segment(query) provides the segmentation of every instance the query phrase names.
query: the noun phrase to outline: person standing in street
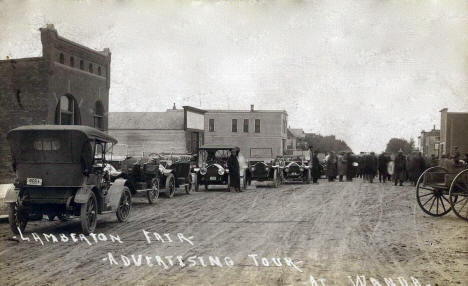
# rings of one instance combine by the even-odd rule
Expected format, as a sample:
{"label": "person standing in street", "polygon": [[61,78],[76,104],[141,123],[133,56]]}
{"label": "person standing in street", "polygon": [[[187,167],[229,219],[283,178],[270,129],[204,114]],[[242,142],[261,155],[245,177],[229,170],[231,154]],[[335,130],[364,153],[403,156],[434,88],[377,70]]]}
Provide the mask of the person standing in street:
{"label": "person standing in street", "polygon": [[351,182],[355,174],[354,170],[355,168],[353,165],[354,162],[353,157],[351,152],[347,152],[345,156],[346,156],[346,180]]}
{"label": "person standing in street", "polygon": [[378,158],[378,164],[379,182],[385,183],[387,179],[388,175],[387,168],[388,161],[388,157],[386,156],[385,152],[384,152],[380,154]]}
{"label": "person standing in street", "polygon": [[346,174],[347,164],[344,152],[340,152],[338,156],[337,163],[337,167],[338,171],[339,181],[342,182],[343,180],[343,178]]}
{"label": "person standing in street", "polygon": [[394,184],[395,186],[399,183],[400,186],[402,186],[406,176],[406,159],[403,153],[402,149],[400,149],[397,154],[394,161]]}
{"label": "person standing in street", "polygon": [[327,166],[327,171],[328,181],[332,182],[336,179],[337,173],[337,159],[336,154],[332,151],[331,151],[326,162]]}
{"label": "person standing in street", "polygon": [[318,178],[319,180],[321,170],[320,169],[320,162],[318,156],[318,152],[316,149],[313,153],[312,160],[312,170],[311,168],[313,184],[318,184]]}
{"label": "person standing in street", "polygon": [[229,188],[231,192],[241,192],[240,185],[240,177],[239,162],[237,156],[238,153],[236,149],[231,149],[231,154],[227,161],[227,166],[229,170],[229,175],[230,181]]}

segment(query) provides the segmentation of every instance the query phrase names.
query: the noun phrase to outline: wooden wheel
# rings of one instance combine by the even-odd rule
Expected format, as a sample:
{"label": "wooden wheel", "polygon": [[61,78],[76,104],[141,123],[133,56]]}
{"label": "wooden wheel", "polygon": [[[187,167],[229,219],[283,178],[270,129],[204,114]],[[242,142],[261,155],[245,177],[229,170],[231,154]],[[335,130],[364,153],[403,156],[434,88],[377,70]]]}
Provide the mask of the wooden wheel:
{"label": "wooden wheel", "polygon": [[94,232],[97,222],[97,214],[98,210],[97,205],[97,201],[95,196],[93,192],[91,192],[91,194],[86,203],[82,204],[81,205],[80,213],[80,217],[83,234],[87,235],[93,232]]}
{"label": "wooden wheel", "polygon": [[434,216],[443,216],[451,211],[451,204],[448,198],[444,189],[435,187],[433,184],[427,184],[428,178],[431,173],[438,172],[442,172],[447,173],[447,170],[441,167],[431,167],[423,172],[419,178],[417,182],[416,191],[417,201],[422,210],[427,214]]}
{"label": "wooden wheel", "polygon": [[453,210],[457,216],[463,219],[468,221],[468,168],[456,175],[451,184],[449,192],[449,199]]}
{"label": "wooden wheel", "polygon": [[166,191],[167,189],[166,195],[170,198],[172,198],[174,195],[176,190],[175,179],[174,175],[173,174],[169,174],[166,179]]}
{"label": "wooden wheel", "polygon": [[131,209],[132,205],[131,193],[127,187],[124,187],[118,207],[116,213],[117,218],[119,222],[123,222],[127,220],[130,214]]}
{"label": "wooden wheel", "polygon": [[10,227],[13,233],[18,235],[20,231],[24,232],[25,229],[28,221],[28,216],[26,212],[22,210],[18,203],[11,203],[9,207],[9,221]]}
{"label": "wooden wheel", "polygon": [[152,184],[151,189],[148,190],[146,194],[149,203],[152,204],[158,199],[159,195],[159,178],[155,178],[152,180]]}

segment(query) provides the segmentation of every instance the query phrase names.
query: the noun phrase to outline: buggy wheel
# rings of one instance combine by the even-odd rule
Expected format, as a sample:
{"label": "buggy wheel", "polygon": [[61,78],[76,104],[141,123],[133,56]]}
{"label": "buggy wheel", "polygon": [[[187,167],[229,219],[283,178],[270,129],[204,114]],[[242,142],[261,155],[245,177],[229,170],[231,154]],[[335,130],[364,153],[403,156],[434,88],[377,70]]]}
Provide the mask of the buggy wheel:
{"label": "buggy wheel", "polygon": [[15,234],[19,234],[21,230],[23,233],[25,229],[28,221],[28,217],[27,213],[20,208],[18,204],[19,203],[11,203],[9,207],[9,221],[10,227],[13,233]]}
{"label": "buggy wheel", "polygon": [[87,235],[93,232],[94,232],[97,222],[97,211],[98,213],[97,205],[97,201],[94,193],[92,191],[91,194],[86,203],[82,204],[81,205],[80,213],[80,217],[82,229],[83,234]]}
{"label": "buggy wheel", "polygon": [[117,218],[119,222],[125,222],[128,218],[129,217],[132,206],[132,201],[131,194],[128,188],[124,186],[123,190],[116,213]]}
{"label": "buggy wheel", "polygon": [[280,184],[280,180],[279,178],[278,171],[276,170],[274,171],[273,180],[274,188],[278,188]]}
{"label": "buggy wheel", "polygon": [[149,203],[152,204],[158,199],[159,195],[159,178],[155,178],[152,180],[152,184],[151,189],[146,192],[147,198]]}
{"label": "buggy wheel", "polygon": [[434,216],[443,216],[451,211],[451,205],[447,197],[442,188],[436,188],[430,185],[424,183],[427,181],[427,177],[433,172],[439,171],[447,172],[447,170],[441,167],[432,167],[423,172],[419,178],[417,183],[416,190],[417,201],[422,210],[427,214]]}
{"label": "buggy wheel", "polygon": [[192,176],[193,175],[189,174],[187,182],[188,180],[188,182],[185,186],[186,195],[187,194],[191,194],[192,189],[193,187]]}
{"label": "buggy wheel", "polygon": [[166,179],[166,191],[167,189],[166,196],[170,198],[171,198],[174,196],[176,189],[175,182],[175,178],[173,174],[169,174],[167,178]]}
{"label": "buggy wheel", "polygon": [[456,175],[451,184],[449,194],[449,199],[453,210],[457,216],[463,219],[468,221],[468,168]]}

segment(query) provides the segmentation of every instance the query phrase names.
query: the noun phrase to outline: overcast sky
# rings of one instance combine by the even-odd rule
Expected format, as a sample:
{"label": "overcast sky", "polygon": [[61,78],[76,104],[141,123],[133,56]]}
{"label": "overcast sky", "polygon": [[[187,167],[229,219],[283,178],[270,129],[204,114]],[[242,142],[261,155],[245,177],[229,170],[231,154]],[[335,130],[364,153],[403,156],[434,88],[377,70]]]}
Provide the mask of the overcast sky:
{"label": "overcast sky", "polygon": [[0,58],[40,56],[42,52],[38,28],[52,22],[62,36],[99,50],[109,46],[112,53],[110,111],[161,111],[171,107],[174,101],[178,107],[188,105],[204,108],[249,109],[252,103],[259,109],[284,109],[289,113],[289,126],[324,135],[333,134],[346,141],[354,151],[382,151],[390,137],[417,138],[421,130],[440,125],[440,109],[448,107],[450,111],[468,111],[468,0],[428,1],[339,0],[326,1],[68,1],[0,1]]}

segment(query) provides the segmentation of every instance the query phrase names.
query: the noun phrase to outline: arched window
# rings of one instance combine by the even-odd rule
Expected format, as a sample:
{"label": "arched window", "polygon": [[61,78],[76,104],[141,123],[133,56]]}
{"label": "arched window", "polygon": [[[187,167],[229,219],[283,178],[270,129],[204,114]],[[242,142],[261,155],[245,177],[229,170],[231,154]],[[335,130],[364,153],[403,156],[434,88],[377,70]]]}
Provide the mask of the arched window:
{"label": "arched window", "polygon": [[82,60],[80,60],[80,69],[83,70],[84,70],[84,61]]}
{"label": "arched window", "polygon": [[62,53],[60,53],[59,58],[59,62],[62,64],[64,64],[64,54]]}
{"label": "arched window", "polygon": [[80,113],[78,104],[72,95],[68,94],[66,95],[62,95],[57,105],[55,117],[55,123],[59,125],[81,125],[81,120]]}
{"label": "arched window", "polygon": [[101,66],[99,66],[98,69],[98,75],[101,75],[102,74],[101,70]]}
{"label": "arched window", "polygon": [[94,127],[98,129],[103,130],[104,128],[104,124],[103,120],[104,116],[104,107],[101,101],[96,101],[95,106],[94,123]]}
{"label": "arched window", "polygon": [[91,62],[89,65],[88,71],[91,73],[93,73],[93,66]]}
{"label": "arched window", "polygon": [[74,67],[74,58],[72,55],[70,58],[70,66],[73,67]]}

